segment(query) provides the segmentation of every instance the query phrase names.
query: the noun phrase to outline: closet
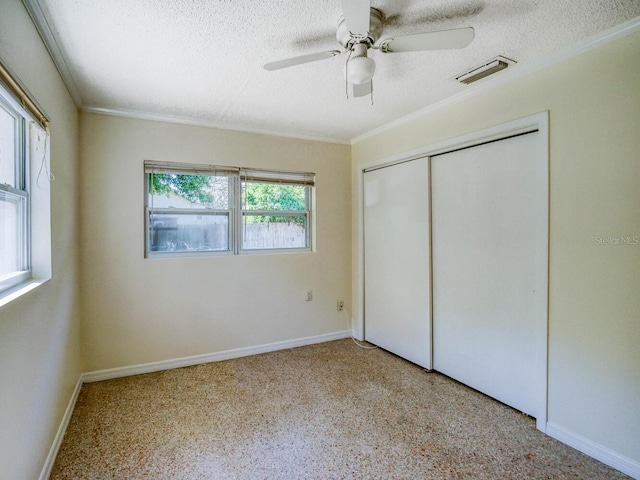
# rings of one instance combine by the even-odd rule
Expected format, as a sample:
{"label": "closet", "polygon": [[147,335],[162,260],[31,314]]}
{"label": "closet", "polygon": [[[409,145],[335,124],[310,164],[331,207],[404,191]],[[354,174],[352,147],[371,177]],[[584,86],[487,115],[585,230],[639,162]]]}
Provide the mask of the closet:
{"label": "closet", "polygon": [[368,341],[426,368],[431,368],[430,279],[429,218],[428,158],[421,158],[367,171],[364,175],[364,195],[365,215],[364,219],[365,263],[365,336]]}
{"label": "closet", "polygon": [[363,174],[364,262],[364,331],[366,340],[426,368],[431,368],[474,388],[536,418],[546,415],[548,214],[548,156],[544,136],[534,127],[524,131],[448,149],[416,159],[366,170]]}

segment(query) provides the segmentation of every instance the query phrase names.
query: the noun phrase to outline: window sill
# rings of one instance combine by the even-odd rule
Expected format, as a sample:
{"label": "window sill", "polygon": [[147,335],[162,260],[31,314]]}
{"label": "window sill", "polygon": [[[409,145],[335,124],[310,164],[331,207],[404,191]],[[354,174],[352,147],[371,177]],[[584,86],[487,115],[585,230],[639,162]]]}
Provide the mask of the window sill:
{"label": "window sill", "polygon": [[309,253],[313,251],[310,247],[301,247],[299,248],[276,248],[268,249],[270,248],[258,249],[244,249],[240,251],[240,255],[255,255],[278,254],[288,254],[305,253]]}
{"label": "window sill", "polygon": [[187,251],[163,251],[146,252],[145,257],[146,259],[163,258],[184,258],[224,256],[232,256],[233,252],[229,250],[189,250]]}
{"label": "window sill", "polygon": [[50,279],[33,279],[26,282],[4,291],[0,293],[0,308],[6,305],[20,297],[35,289],[46,282]]}

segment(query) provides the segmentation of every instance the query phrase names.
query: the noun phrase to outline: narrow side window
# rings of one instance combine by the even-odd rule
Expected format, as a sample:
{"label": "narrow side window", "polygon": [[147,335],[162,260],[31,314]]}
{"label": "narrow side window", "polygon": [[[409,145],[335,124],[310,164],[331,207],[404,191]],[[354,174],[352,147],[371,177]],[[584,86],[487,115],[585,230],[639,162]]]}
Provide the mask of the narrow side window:
{"label": "narrow side window", "polygon": [[7,103],[0,99],[0,291],[5,290],[25,281],[30,277],[30,255],[29,222],[30,200],[27,178],[27,164],[25,138],[25,119]]}
{"label": "narrow side window", "polygon": [[55,178],[50,170],[49,145],[49,120],[42,109],[17,77],[0,61],[0,307],[10,302],[48,280],[52,278],[51,257],[51,224],[50,183]]}

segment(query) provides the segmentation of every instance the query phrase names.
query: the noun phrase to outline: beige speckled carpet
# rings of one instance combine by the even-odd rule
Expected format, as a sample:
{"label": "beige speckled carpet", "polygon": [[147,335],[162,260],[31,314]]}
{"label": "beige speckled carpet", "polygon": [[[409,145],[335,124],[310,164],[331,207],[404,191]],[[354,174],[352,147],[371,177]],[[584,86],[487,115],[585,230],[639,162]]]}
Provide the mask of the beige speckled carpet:
{"label": "beige speckled carpet", "polygon": [[482,479],[618,479],[626,476],[537,431],[534,420],[446,377],[422,369],[381,350],[362,350],[349,339],[204,365],[84,385],[50,479]]}

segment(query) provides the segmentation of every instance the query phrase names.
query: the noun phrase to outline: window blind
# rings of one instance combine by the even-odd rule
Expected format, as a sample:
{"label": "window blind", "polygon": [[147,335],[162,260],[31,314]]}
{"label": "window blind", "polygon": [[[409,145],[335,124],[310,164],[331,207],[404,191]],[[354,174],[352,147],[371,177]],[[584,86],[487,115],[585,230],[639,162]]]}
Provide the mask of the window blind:
{"label": "window blind", "polygon": [[32,97],[27,90],[0,60],[0,81],[24,110],[46,130],[49,124],[49,120],[42,109]]}
{"label": "window blind", "polygon": [[271,170],[252,169],[246,168],[240,168],[240,176],[243,181],[248,181],[266,183],[284,183],[294,185],[315,186],[315,174],[308,172],[298,172]]}
{"label": "window blind", "polygon": [[228,166],[195,164],[162,162],[149,160],[145,160],[144,165],[145,173],[166,173],[200,175],[228,175],[239,174],[241,179],[245,181],[268,183],[283,183],[291,185],[315,186],[315,173],[307,172],[297,172],[278,170],[268,170],[240,167],[234,167]]}
{"label": "window blind", "polygon": [[144,162],[145,173],[167,173],[193,175],[228,175],[237,174],[239,170],[237,167],[222,166],[216,165],[190,164],[149,161],[148,160]]}

